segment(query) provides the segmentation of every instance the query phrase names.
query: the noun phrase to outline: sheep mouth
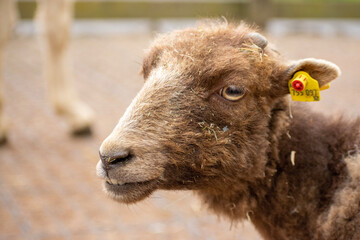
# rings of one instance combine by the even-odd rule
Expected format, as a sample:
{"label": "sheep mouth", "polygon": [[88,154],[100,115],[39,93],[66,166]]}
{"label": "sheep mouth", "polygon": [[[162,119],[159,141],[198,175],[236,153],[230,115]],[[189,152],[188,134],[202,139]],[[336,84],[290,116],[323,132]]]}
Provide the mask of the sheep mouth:
{"label": "sheep mouth", "polygon": [[112,187],[116,187],[120,189],[126,190],[126,188],[128,188],[144,185],[145,183],[145,185],[151,182],[152,182],[152,180],[140,182],[136,182],[122,183],[123,184],[117,183],[112,183],[111,180],[105,180],[106,184]]}
{"label": "sheep mouth", "polygon": [[135,182],[121,183],[122,184],[115,183],[109,180],[106,180],[104,184],[104,189],[107,194],[113,199],[123,203],[134,203],[143,199],[149,196],[157,187],[156,188],[157,178],[152,180],[143,181],[139,182]]}

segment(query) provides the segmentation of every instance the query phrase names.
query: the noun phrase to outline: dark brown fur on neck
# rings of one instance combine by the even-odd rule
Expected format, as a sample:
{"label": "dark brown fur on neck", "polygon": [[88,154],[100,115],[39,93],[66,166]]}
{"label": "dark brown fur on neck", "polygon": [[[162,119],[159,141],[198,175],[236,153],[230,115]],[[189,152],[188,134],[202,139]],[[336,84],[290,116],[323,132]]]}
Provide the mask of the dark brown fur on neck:
{"label": "dark brown fur on neck", "polygon": [[[232,221],[246,217],[251,220],[265,239],[329,239],[331,238],[323,238],[321,233],[316,233],[318,229],[317,219],[320,214],[328,210],[335,192],[348,176],[344,159],[350,155],[357,154],[357,147],[360,143],[360,120],[348,121],[340,117],[328,119],[322,114],[314,112],[300,104],[292,104],[293,118],[290,119],[287,100],[283,99],[272,110],[272,117],[269,123],[269,138],[270,145],[268,155],[266,177],[262,180],[249,183],[247,189],[238,188],[236,177],[233,182],[227,182],[228,188],[224,188],[224,182],[215,187],[219,191],[197,191],[215,212],[227,215]],[[291,151],[296,151],[294,166],[291,161]],[[351,239],[357,239],[360,235],[348,233]],[[360,221],[359,218],[353,225],[357,225]],[[335,237],[331,239],[348,239]]]}

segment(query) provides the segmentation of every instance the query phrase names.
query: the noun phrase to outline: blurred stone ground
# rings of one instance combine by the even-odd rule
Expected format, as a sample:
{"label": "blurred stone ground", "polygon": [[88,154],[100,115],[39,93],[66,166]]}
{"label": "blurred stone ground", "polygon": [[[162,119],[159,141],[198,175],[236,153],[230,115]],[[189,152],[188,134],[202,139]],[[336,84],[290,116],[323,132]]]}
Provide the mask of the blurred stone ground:
{"label": "blurred stone ground", "polygon": [[[98,149],[102,141],[111,131],[129,103],[143,83],[139,73],[142,59],[143,49],[147,47],[151,39],[151,35],[142,33],[134,35],[78,36],[73,38],[72,47],[75,73],[81,98],[89,104],[96,112],[97,117],[92,138],[71,138],[64,120],[55,114],[46,100],[46,84],[42,77],[40,52],[37,41],[32,37],[17,37],[9,44],[4,68],[5,112],[10,124],[9,135],[9,144],[0,148],[0,239],[119,239],[123,240],[186,239],[220,239],[257,240],[261,239],[249,222],[231,226],[230,222],[220,219],[206,210],[191,192],[157,192],[148,199],[135,205],[121,205],[107,198],[101,190],[101,184],[95,173],[95,166],[98,160]],[[345,112],[347,116],[358,116],[360,112],[360,39],[339,36],[326,37],[303,35],[289,35],[285,37],[269,37],[276,45],[278,50],[288,57],[294,59],[309,57],[323,58],[334,62],[341,67],[343,74],[327,91],[322,92],[322,101],[318,103],[306,103],[330,116],[339,116],[339,112]]]}

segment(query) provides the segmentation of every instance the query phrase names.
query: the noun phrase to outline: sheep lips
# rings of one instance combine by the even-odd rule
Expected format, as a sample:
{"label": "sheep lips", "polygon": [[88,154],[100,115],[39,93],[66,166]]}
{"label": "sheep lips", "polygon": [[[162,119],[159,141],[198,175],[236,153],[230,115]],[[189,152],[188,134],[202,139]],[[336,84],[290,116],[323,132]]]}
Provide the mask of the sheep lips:
{"label": "sheep lips", "polygon": [[100,161],[97,166],[97,175],[104,180],[104,185],[103,183],[104,190],[108,196],[119,202],[124,203],[134,203],[142,200],[149,196],[151,193],[157,189],[157,184],[158,180],[154,179],[142,181],[130,181],[118,180],[113,177],[108,177],[111,176],[111,169],[107,169],[105,170]]}

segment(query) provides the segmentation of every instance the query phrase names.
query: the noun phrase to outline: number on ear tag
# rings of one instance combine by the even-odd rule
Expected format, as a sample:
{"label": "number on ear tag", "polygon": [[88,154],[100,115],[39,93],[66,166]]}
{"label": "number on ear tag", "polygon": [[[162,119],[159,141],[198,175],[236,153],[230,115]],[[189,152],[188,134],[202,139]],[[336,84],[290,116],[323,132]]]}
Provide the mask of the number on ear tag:
{"label": "number on ear tag", "polygon": [[320,91],[318,81],[312,78],[308,73],[303,71],[300,71],[295,73],[294,77],[289,81],[289,89],[291,96],[292,100],[297,101],[302,101],[306,102],[315,101],[320,101]]}

